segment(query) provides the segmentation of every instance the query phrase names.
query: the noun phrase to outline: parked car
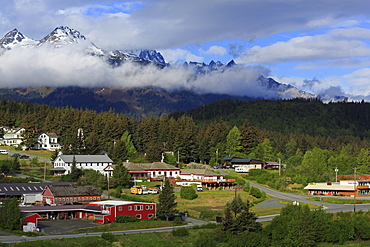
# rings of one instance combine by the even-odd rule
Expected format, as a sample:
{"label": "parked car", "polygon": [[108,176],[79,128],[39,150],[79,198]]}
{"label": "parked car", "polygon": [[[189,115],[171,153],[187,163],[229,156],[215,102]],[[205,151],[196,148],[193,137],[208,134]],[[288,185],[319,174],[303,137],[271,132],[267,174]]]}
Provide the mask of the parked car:
{"label": "parked car", "polygon": [[13,157],[20,157],[22,155],[18,153],[14,153],[10,156]]}
{"label": "parked car", "polygon": [[148,193],[151,194],[158,194],[158,189],[156,188],[150,188],[149,190],[148,188]]}
{"label": "parked car", "polygon": [[161,190],[163,186],[164,185],[155,185],[154,187],[159,190]]}
{"label": "parked car", "polygon": [[20,155],[19,158],[22,159],[29,159],[29,156],[27,155]]}
{"label": "parked car", "polygon": [[0,149],[0,154],[8,154],[8,151],[4,149]]}

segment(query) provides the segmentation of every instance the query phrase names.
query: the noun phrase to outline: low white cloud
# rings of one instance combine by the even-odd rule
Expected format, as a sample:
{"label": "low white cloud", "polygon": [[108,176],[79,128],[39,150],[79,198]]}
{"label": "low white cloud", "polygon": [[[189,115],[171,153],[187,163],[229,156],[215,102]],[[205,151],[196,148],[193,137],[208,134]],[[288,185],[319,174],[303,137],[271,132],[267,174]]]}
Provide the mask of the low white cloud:
{"label": "low white cloud", "polygon": [[226,48],[225,48],[221,46],[214,46],[216,45],[212,46],[207,50],[200,49],[200,52],[204,54],[209,54],[222,56],[226,54],[227,52]]}
{"label": "low white cloud", "polygon": [[204,58],[191,53],[190,51],[182,49],[169,49],[165,50],[161,50],[160,52],[164,57],[167,63],[173,64],[179,62],[187,62],[192,61],[201,62],[205,59]]}
{"label": "low white cloud", "polygon": [[249,68],[239,67],[231,68],[223,72],[219,71],[215,71],[208,74],[194,76],[194,71],[179,64],[175,66],[170,66],[160,69],[154,66],[139,66],[130,62],[126,62],[118,67],[109,66],[105,59],[97,56],[86,55],[85,51],[87,43],[82,43],[56,48],[51,45],[43,45],[38,48],[27,48],[17,47],[4,53],[0,58],[0,78],[1,86],[10,88],[23,87],[39,87],[43,86],[54,87],[72,86],[91,87],[110,87],[121,88],[144,87],[159,87],[170,91],[180,89],[191,90],[198,93],[215,93],[268,98],[276,96],[274,92],[269,92],[260,86],[256,81],[261,74],[261,68]]}

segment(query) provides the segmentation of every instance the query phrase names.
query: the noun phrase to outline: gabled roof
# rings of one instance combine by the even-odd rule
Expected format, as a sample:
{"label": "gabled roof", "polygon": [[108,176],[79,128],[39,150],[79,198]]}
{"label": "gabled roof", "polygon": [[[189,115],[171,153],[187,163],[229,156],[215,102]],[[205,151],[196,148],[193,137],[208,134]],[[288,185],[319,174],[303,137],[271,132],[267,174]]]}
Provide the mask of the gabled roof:
{"label": "gabled roof", "polygon": [[191,174],[195,175],[212,176],[223,176],[221,175],[216,173],[208,169],[181,169],[180,172],[181,175],[191,175]]}
{"label": "gabled roof", "polygon": [[234,158],[236,159],[232,159],[231,162],[233,164],[264,164],[265,162],[260,160],[254,159],[250,159]]}
{"label": "gabled roof", "polygon": [[180,169],[176,167],[163,162],[154,162],[150,164],[139,164],[142,165],[145,169],[150,170],[178,170]]}
{"label": "gabled roof", "polygon": [[57,135],[54,133],[43,133],[52,138],[57,138]]}
{"label": "gabled roof", "polygon": [[148,173],[142,166],[136,163],[135,163],[129,162],[131,163],[123,163],[123,166],[126,167],[129,172],[134,173]]}
{"label": "gabled roof", "polygon": [[113,163],[113,161],[106,155],[61,155],[56,158],[56,159],[60,158],[61,159],[65,162],[68,163],[72,163],[73,161],[73,157],[75,157],[77,163],[97,163],[95,162],[104,163]]}
{"label": "gabled roof", "polygon": [[99,196],[102,194],[101,193],[97,186],[93,185],[49,185],[48,187],[54,196],[55,197],[79,196]]}
{"label": "gabled roof", "polygon": [[251,159],[245,159],[238,158],[231,160],[231,163],[246,163],[244,164],[248,163],[248,164],[253,160]]}
{"label": "gabled roof", "polygon": [[233,156],[226,156],[228,157],[224,157],[223,160],[228,161],[230,161],[234,159],[240,159],[240,158]]}
{"label": "gabled roof", "polygon": [[[46,186],[51,184],[52,183],[0,183],[0,195],[16,196],[18,195],[19,196],[23,194],[29,194],[42,193],[46,187]],[[52,184],[62,185],[67,185],[72,184],[74,183],[66,182],[57,182],[59,183],[54,183]]]}

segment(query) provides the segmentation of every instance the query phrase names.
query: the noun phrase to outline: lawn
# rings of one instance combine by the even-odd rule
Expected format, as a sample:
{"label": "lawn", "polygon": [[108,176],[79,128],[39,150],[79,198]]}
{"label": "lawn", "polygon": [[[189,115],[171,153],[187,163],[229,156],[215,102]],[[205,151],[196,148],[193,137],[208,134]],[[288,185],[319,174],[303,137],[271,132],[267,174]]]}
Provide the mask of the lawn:
{"label": "lawn", "polygon": [[86,228],[82,229],[78,229],[74,232],[77,233],[83,233],[92,231],[97,232],[101,232],[122,231],[126,230],[147,229],[152,228],[169,227],[174,226],[174,222],[166,221],[146,220],[144,221],[135,222],[129,223],[113,223],[96,227]]}
{"label": "lawn", "polygon": [[[234,190],[205,190],[202,192],[197,192],[198,197],[193,200],[188,200],[180,198],[180,192],[175,192],[177,205],[177,209],[181,212],[187,212],[189,217],[199,218],[200,213],[205,210],[210,210],[219,212],[220,215],[222,215],[223,210],[227,203],[232,201],[235,195],[240,195],[243,201],[255,201],[256,199],[245,192],[241,190],[236,191]],[[146,201],[150,201],[158,203],[158,195],[134,195],[135,199]],[[280,209],[272,210],[273,214],[280,212]],[[260,210],[261,216],[266,214]]]}
{"label": "lawn", "polygon": [[[312,197],[307,199],[310,199],[308,200],[319,201],[328,203],[343,204],[354,204],[354,199],[337,198],[329,197]],[[370,203],[370,199],[360,199],[356,198],[356,204],[368,204]]]}
{"label": "lawn", "polygon": [[145,233],[132,234],[114,235],[116,240],[112,243],[100,237],[91,237],[71,238],[67,238],[48,240],[42,240],[23,242],[17,243],[11,246],[30,247],[42,247],[46,246],[61,247],[90,246],[98,247],[101,246],[124,246],[141,247],[139,246],[154,247],[160,246],[163,247],[171,247],[175,246],[184,247],[188,247],[193,246],[194,241],[198,235],[212,230],[213,229],[191,229],[188,236],[184,236],[180,237],[177,236],[173,236],[171,232]]}

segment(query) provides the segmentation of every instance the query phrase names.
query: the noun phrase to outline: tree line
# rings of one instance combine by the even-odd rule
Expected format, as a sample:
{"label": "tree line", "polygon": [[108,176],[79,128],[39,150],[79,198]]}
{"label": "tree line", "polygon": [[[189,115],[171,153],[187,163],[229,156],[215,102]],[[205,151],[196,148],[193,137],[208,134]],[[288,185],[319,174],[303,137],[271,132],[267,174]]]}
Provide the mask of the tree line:
{"label": "tree line", "polygon": [[294,178],[303,182],[318,180],[326,180],[334,177],[333,172],[336,166],[339,170],[339,174],[351,173],[353,166],[358,166],[361,173],[367,173],[370,161],[367,120],[370,115],[370,105],[366,103],[336,103],[324,104],[318,100],[242,101],[223,100],[187,112],[148,118],[139,120],[114,111],[98,112],[86,109],[75,109],[68,107],[58,108],[25,102],[18,102],[2,99],[0,103],[0,125],[26,128],[25,143],[31,146],[38,134],[52,132],[57,133],[64,154],[99,154],[104,150],[117,163],[126,161],[149,162],[160,161],[163,155],[169,164],[196,162],[213,165],[222,163],[225,156],[237,156],[243,158],[253,158],[265,161],[282,161],[290,170],[302,176]]}
{"label": "tree line", "polygon": [[[359,212],[349,212],[327,213],[321,209],[311,209],[306,205],[296,205],[290,204],[283,208],[279,216],[276,216],[267,226],[262,227],[261,223],[256,222],[257,218],[254,213],[250,212],[248,203],[235,200],[224,209],[224,216],[222,220],[221,227],[216,226],[214,230],[200,233],[194,243],[195,246],[230,246],[234,247],[275,246],[298,246],[307,247],[316,246],[322,243],[342,244],[347,241],[360,240],[370,240],[370,233],[369,212],[357,211]],[[233,206],[237,202],[237,207]]]}

